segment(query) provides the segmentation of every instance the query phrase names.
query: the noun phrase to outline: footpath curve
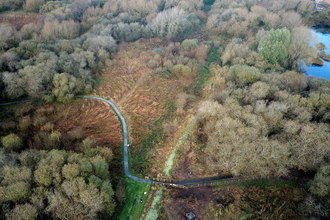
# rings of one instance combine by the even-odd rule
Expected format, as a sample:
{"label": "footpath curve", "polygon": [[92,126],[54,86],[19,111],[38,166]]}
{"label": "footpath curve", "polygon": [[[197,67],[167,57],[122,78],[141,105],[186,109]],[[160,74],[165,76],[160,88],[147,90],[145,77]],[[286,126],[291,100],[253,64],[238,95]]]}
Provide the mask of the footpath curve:
{"label": "footpath curve", "polygon": [[[110,105],[115,112],[116,114],[119,118],[122,125],[123,140],[124,154],[124,171],[126,176],[131,179],[135,181],[144,183],[153,184],[164,185],[176,187],[180,187],[185,188],[185,185],[189,185],[191,186],[197,184],[206,183],[212,181],[228,179],[233,179],[233,176],[222,176],[207,178],[191,180],[175,182],[163,182],[146,179],[139,178],[133,175],[129,172],[129,161],[128,148],[129,146],[127,125],[125,120],[123,116],[118,109],[115,104],[110,101],[109,100],[98,97],[90,96],[76,96],[76,98],[88,98],[98,100],[105,102]],[[26,102],[36,101],[40,101],[42,99],[32,99],[28,100],[17,101],[6,103],[1,103],[0,106],[3,105],[8,105]]]}
{"label": "footpath curve", "polygon": [[128,146],[129,146],[127,125],[125,119],[122,115],[118,109],[115,104],[110,101],[109,100],[98,97],[90,96],[78,96],[76,97],[88,98],[103,101],[110,105],[120,120],[122,125],[123,140],[124,152],[124,171],[126,176],[135,181],[140,182],[151,184],[152,183],[161,185],[178,186],[182,186],[188,184],[193,184],[206,182],[224,179],[232,178],[232,176],[218,177],[216,177],[201,179],[192,180],[175,182],[162,182],[146,179],[139,178],[133,175],[129,172],[129,163]]}

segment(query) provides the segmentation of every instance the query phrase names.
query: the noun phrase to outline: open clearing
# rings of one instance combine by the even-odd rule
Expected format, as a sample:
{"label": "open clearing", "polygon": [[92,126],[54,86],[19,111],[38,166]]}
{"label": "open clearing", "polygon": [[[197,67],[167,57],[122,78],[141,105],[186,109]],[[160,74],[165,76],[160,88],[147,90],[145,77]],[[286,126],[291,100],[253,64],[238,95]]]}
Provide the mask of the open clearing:
{"label": "open clearing", "polygon": [[[158,119],[168,111],[169,103],[174,102],[176,97],[183,89],[183,87],[189,85],[192,81],[188,82],[177,79],[173,77],[164,76],[153,73],[151,69],[145,64],[152,58],[151,50],[163,43],[158,39],[153,39],[145,42],[137,42],[126,45],[125,49],[119,52],[116,57],[116,65],[103,72],[101,76],[103,82],[97,87],[92,95],[107,98],[114,102],[120,110],[127,121],[131,145],[130,152],[132,156],[139,147],[141,143],[147,139],[152,134],[152,130],[151,126],[154,121]],[[151,148],[156,150],[147,154],[149,158],[143,158],[147,160],[158,161],[154,164],[148,164],[151,172],[147,175],[154,176],[162,172],[166,157],[172,152],[171,148],[173,140],[168,138],[166,144],[160,143],[154,143],[159,145]],[[176,129],[171,132],[175,140],[176,133]],[[118,130],[122,129],[118,126]]]}

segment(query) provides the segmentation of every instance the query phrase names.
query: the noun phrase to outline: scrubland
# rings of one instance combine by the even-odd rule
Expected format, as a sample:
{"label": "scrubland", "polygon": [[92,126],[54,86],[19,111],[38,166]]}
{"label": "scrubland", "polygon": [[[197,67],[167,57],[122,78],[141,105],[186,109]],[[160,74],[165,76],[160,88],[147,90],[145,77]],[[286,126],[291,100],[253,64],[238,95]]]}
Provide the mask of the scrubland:
{"label": "scrubland", "polygon": [[[310,29],[312,25],[330,25],[330,10],[315,11],[313,1],[195,0],[69,0],[65,1],[31,0],[10,0],[0,2],[0,102],[28,99],[44,99],[40,102],[19,104],[0,108],[0,219],[126,219],[129,213],[134,213],[134,217],[146,212],[140,206],[136,210],[130,211],[138,193],[150,188],[127,181],[122,171],[122,142],[120,122],[108,106],[96,101],[74,99],[76,95],[87,94],[107,98],[116,104],[128,122],[130,139],[130,166],[133,174],[140,177],[159,178],[173,181],[223,175],[238,177],[249,175],[261,179],[254,182],[241,183],[189,189],[166,189],[163,193],[160,206],[156,206],[158,219],[181,219],[187,211],[193,211],[201,219],[329,219],[329,163],[330,81],[305,75],[306,68],[324,55],[324,45],[312,36]],[[163,170],[167,159],[175,149],[173,170],[166,176]],[[191,118],[195,118],[193,126],[186,135]],[[156,193],[155,187],[151,187],[151,192]],[[180,149],[174,148],[180,142]],[[148,200],[145,204],[153,204]]]}

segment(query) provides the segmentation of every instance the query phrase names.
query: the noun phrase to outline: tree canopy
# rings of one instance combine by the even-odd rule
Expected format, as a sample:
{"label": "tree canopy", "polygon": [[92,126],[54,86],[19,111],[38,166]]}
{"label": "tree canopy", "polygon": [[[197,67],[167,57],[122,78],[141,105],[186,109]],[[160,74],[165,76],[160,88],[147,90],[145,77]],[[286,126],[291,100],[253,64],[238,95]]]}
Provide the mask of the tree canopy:
{"label": "tree canopy", "polygon": [[259,43],[258,48],[258,52],[262,55],[263,55],[265,59],[274,64],[283,63],[288,55],[288,49],[290,42],[290,32],[287,28],[283,28],[274,30],[273,29],[269,31],[266,35],[262,37]]}

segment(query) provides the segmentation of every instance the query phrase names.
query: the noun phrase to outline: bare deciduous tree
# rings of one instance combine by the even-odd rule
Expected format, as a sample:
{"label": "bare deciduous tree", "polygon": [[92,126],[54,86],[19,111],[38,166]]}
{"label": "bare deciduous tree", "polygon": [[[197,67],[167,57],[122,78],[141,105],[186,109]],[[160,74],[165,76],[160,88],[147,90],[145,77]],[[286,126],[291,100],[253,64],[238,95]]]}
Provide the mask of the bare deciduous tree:
{"label": "bare deciduous tree", "polygon": [[37,219],[38,215],[38,210],[32,205],[28,203],[24,203],[26,204],[18,204],[9,212],[11,213],[6,214],[7,219],[10,220],[14,220],[18,219],[25,220],[33,220]]}
{"label": "bare deciduous tree", "polygon": [[291,32],[291,39],[290,44],[288,49],[290,64],[288,65],[293,66],[297,69],[299,69],[299,62],[297,61],[302,61],[307,66],[309,66],[312,62],[318,55],[316,48],[315,48],[311,46],[312,38],[312,34],[308,27],[300,26],[298,27],[294,27]]}
{"label": "bare deciduous tree", "polygon": [[183,32],[188,29],[191,28],[192,24],[191,23],[188,19],[188,15],[184,10],[177,8],[173,8],[158,13],[156,16],[149,24],[154,33],[159,36],[165,36],[169,38],[175,37],[177,34]]}
{"label": "bare deciduous tree", "polygon": [[290,12],[285,12],[282,16],[282,20],[280,25],[282,28],[285,27],[289,30],[292,31],[294,27],[298,27],[302,24],[302,20],[300,14],[297,14],[299,13],[292,11],[288,11]]}

